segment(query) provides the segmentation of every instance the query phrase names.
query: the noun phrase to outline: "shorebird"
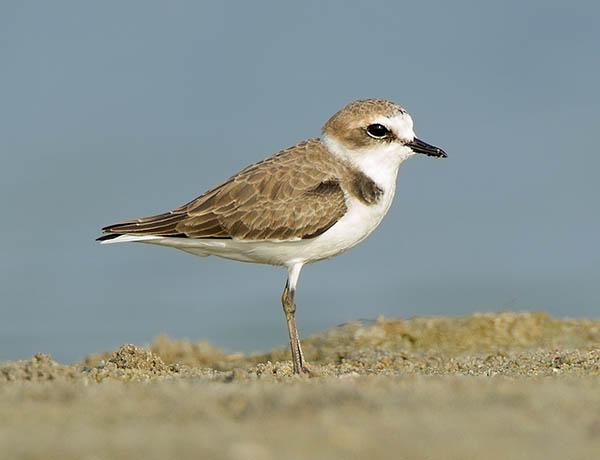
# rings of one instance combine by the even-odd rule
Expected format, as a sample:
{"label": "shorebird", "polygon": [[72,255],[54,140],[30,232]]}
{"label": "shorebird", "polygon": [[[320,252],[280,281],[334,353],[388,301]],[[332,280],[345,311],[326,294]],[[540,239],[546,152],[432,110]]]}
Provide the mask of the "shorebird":
{"label": "shorebird", "polygon": [[387,100],[369,99],[351,102],[330,118],[322,128],[322,137],[306,140],[246,168],[221,184],[188,203],[169,212],[103,227],[104,235],[97,239],[103,243],[140,242],[176,248],[198,256],[215,256],[245,262],[268,264],[285,267],[288,275],[281,299],[287,323],[294,374],[310,372],[302,351],[296,324],[295,295],[300,272],[304,265],[335,256],[358,244],[373,232],[383,219],[393,201],[399,165],[417,153],[435,157],[447,157],[444,151],[417,138],[413,130],[413,120],[404,108]]}

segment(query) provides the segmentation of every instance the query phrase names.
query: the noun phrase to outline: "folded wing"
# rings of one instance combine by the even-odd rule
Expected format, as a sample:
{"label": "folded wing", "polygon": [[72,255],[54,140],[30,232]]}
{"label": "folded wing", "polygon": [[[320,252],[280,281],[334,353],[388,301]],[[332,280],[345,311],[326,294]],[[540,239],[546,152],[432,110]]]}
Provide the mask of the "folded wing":
{"label": "folded wing", "polygon": [[116,224],[103,228],[105,234],[99,239],[109,239],[113,235],[146,235],[191,238],[232,238],[244,240],[287,240],[311,238],[320,235],[336,223],[347,211],[345,197],[339,178],[345,167],[329,154],[319,140],[312,139],[290,148],[247,168],[224,183],[183,206],[167,213]]}

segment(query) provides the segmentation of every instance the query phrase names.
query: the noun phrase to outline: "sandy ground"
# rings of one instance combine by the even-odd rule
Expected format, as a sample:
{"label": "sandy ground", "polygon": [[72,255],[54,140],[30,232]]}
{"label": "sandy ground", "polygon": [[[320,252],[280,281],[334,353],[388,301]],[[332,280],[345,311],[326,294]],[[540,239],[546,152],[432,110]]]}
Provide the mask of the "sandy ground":
{"label": "sandy ground", "polygon": [[257,357],[223,353],[208,344],[158,338],[148,349],[126,344],[114,352],[96,354],[73,366],[60,365],[43,353],[30,360],[0,364],[0,459],[329,459],[333,458],[456,459],[600,459],[600,321],[551,319],[548,315],[503,313],[456,318],[422,318],[350,323],[305,340],[305,351],[314,371],[309,379],[293,376],[285,347]]}

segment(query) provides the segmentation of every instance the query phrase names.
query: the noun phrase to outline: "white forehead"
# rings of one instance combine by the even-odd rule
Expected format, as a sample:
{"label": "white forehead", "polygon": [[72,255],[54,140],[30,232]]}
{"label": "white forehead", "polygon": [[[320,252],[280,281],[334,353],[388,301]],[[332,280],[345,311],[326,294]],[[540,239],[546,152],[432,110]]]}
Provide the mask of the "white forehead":
{"label": "white forehead", "polygon": [[411,116],[406,112],[402,112],[390,117],[379,116],[374,122],[382,124],[392,131],[397,137],[403,140],[411,141],[416,137],[413,128],[413,121]]}

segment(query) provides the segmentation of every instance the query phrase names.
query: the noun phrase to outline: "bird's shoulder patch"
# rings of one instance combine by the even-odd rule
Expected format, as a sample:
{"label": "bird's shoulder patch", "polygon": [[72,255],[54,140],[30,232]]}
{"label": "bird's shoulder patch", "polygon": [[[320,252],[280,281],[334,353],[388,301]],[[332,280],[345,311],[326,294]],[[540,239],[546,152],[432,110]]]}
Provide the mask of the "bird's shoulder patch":
{"label": "bird's shoulder patch", "polygon": [[384,191],[377,185],[378,184],[365,174],[359,171],[355,171],[350,184],[350,193],[364,203],[364,204],[371,205],[377,204],[383,195]]}

